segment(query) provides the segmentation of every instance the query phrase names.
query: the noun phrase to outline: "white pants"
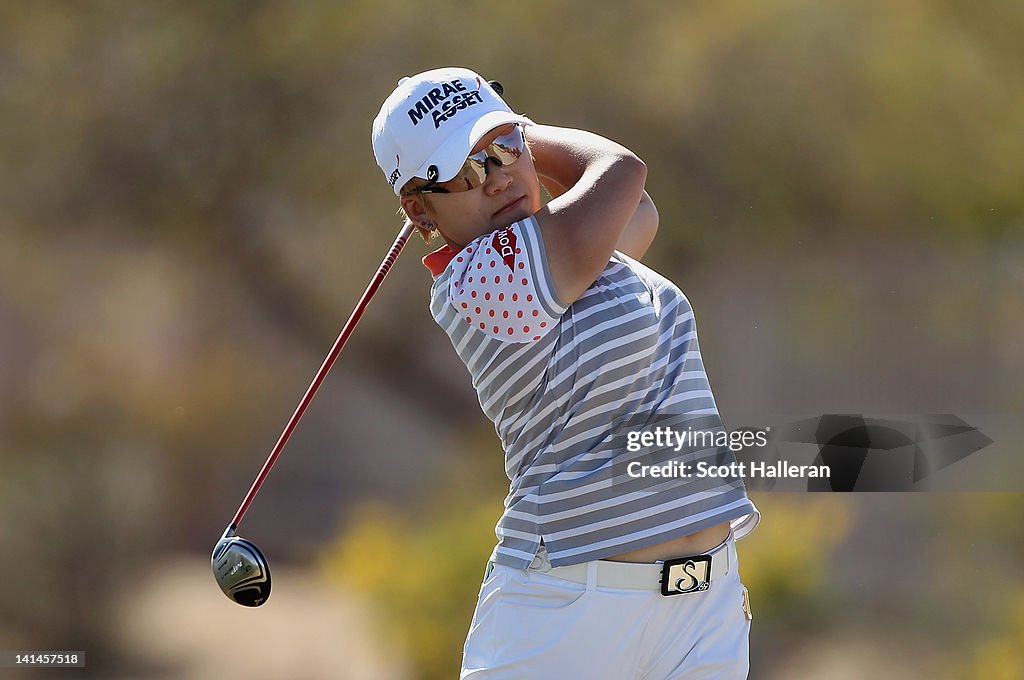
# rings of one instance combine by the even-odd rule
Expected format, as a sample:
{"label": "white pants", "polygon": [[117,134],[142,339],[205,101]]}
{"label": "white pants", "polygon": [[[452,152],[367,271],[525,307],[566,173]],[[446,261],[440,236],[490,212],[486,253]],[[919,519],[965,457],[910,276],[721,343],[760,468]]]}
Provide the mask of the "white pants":
{"label": "white pants", "polygon": [[709,590],[666,597],[656,590],[633,590],[593,587],[557,578],[533,569],[523,571],[496,564],[483,583],[465,646],[460,680],[639,680],[700,679],[731,680],[747,678],[749,621],[744,606],[745,590],[739,579],[734,540],[730,537],[728,547],[731,567],[728,574],[712,581]]}

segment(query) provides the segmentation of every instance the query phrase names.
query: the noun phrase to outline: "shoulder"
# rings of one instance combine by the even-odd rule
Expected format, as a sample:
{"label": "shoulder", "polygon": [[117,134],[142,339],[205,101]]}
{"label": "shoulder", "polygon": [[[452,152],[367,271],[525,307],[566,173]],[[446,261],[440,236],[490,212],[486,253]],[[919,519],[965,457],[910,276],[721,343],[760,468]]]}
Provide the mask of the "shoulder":
{"label": "shoulder", "polygon": [[536,220],[532,217],[479,237],[457,253],[453,253],[446,268],[435,280],[432,290],[433,303],[443,302],[453,307],[469,327],[486,335],[510,342],[528,342],[536,340],[551,331],[568,307],[558,298],[551,281],[544,245]]}

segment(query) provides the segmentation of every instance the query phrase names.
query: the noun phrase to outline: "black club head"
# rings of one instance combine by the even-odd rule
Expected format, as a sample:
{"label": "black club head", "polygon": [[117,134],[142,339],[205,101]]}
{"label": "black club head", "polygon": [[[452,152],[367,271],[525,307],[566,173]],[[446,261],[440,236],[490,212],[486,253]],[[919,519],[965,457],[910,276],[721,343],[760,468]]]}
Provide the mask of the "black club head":
{"label": "black club head", "polygon": [[221,539],[213,550],[211,564],[215,579],[225,595],[238,604],[249,607],[257,607],[265,603],[269,597],[271,589],[271,577],[268,563],[265,557],[255,544],[241,537],[236,536]]}

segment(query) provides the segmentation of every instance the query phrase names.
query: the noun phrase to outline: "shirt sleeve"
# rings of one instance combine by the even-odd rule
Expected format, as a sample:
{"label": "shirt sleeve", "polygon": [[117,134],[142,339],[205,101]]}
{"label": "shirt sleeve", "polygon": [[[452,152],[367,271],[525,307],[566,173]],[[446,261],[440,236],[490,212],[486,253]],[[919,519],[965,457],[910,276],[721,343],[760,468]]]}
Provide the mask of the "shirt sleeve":
{"label": "shirt sleeve", "polygon": [[452,273],[449,285],[449,299],[465,322],[475,330],[504,341],[521,343],[539,340],[556,325],[567,307],[557,297],[550,276],[538,223],[532,217],[476,239],[459,252],[452,261]]}

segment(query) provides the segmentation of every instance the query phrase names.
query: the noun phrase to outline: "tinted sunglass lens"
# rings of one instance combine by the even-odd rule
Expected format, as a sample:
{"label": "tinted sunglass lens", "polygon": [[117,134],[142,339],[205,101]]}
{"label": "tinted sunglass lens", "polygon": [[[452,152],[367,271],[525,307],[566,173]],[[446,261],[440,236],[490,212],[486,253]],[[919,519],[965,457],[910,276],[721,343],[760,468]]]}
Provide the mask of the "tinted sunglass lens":
{"label": "tinted sunglass lens", "polygon": [[[500,167],[511,165],[519,159],[525,149],[525,141],[521,128],[517,125],[513,131],[497,138],[481,151],[469,156],[464,163],[455,177],[445,183],[452,187],[452,191],[460,192],[477,188],[485,182],[487,174],[487,162],[490,161]],[[438,187],[432,191],[447,192],[449,190]]]}

